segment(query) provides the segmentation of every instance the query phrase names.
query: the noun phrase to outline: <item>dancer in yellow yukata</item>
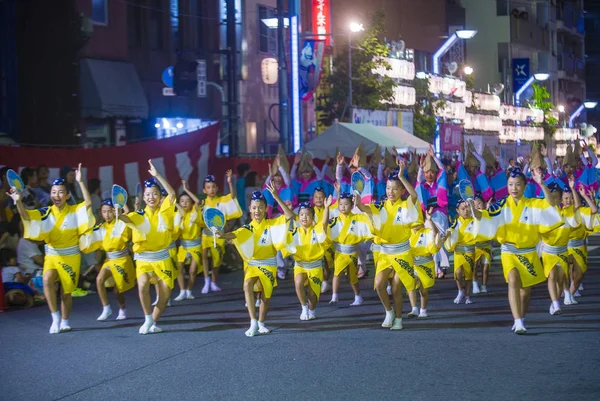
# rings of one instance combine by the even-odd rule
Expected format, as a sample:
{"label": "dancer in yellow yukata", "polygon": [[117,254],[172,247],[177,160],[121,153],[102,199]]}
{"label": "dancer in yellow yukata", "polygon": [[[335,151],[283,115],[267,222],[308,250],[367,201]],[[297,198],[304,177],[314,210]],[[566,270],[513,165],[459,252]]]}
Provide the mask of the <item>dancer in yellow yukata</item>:
{"label": "dancer in yellow yukata", "polygon": [[[294,273],[296,292],[302,308],[300,320],[310,320],[315,319],[315,309],[320,297],[323,278],[323,266],[326,249],[329,245],[326,234],[329,220],[329,208],[332,202],[332,197],[330,196],[324,201],[324,210],[320,220],[315,220],[315,211],[308,201],[299,204],[298,217],[299,224],[292,232],[290,241],[286,248],[287,252],[292,254],[295,262]],[[308,287],[308,305],[307,302],[307,294],[304,287]]]}
{"label": "dancer in yellow yukata", "polygon": [[[217,284],[219,266],[220,268],[225,250],[225,240],[218,238],[216,242],[216,248],[214,245],[214,233],[206,227],[202,229],[202,245],[203,249],[202,263],[205,283],[201,292],[205,294],[211,291],[216,292],[221,290]],[[241,217],[243,213],[237,199],[236,191],[235,187],[232,183],[232,170],[227,170],[226,175],[230,193],[226,195],[218,195],[219,188],[213,175],[208,175],[205,179],[203,185],[203,191],[206,195],[204,202],[204,207],[218,208],[224,214],[227,222]],[[209,278],[209,254],[212,264],[212,277]]]}
{"label": "dancer in yellow yukata", "polygon": [[432,214],[433,208],[428,208],[425,213],[426,219],[424,225],[413,225],[410,240],[410,246],[414,259],[414,267],[417,284],[421,298],[421,302],[420,309],[417,305],[417,296],[416,292],[409,292],[412,309],[408,316],[415,316],[422,320],[428,317],[427,311],[429,296],[429,289],[434,286],[436,277],[436,268],[434,260],[434,256],[442,247],[444,238],[439,231],[436,224],[432,220]]}
{"label": "dancer in yellow yukata", "polygon": [[[492,258],[492,250],[491,241],[484,241],[475,243],[475,262],[473,274],[472,294],[487,293],[487,286]],[[481,195],[476,195],[474,199],[474,205],[477,210],[487,210],[487,204]],[[481,270],[481,285],[477,279],[479,270]]]}
{"label": "dancer in yellow yukata", "polygon": [[[252,195],[249,209],[252,222],[230,233],[217,233],[218,237],[228,240],[232,240],[244,262],[244,291],[246,303],[250,319],[250,327],[244,334],[250,338],[258,334],[266,334],[271,331],[265,326],[265,322],[273,290],[277,285],[277,266],[276,255],[278,251],[285,249],[288,241],[289,227],[290,220],[295,218],[293,211],[282,201],[274,184],[270,183],[267,188],[285,215],[272,219],[266,218],[267,202],[261,191],[255,191]],[[261,300],[258,319],[256,313],[255,298],[254,291],[261,291]]]}
{"label": "dancer in yellow yukata", "polygon": [[562,312],[560,305],[560,296],[569,275],[569,267],[568,244],[571,231],[577,229],[581,224],[581,217],[578,212],[580,205],[579,197],[574,197],[573,194],[575,183],[575,179],[573,175],[568,179],[569,186],[562,190],[558,184],[552,183],[548,186],[550,193],[549,202],[553,205],[558,207],[564,224],[560,227],[547,233],[542,234],[540,246],[541,257],[545,275],[547,279],[548,291],[551,301],[549,312],[552,315],[560,315]]}
{"label": "dancer in yellow yukata", "polygon": [[[339,213],[338,209],[332,205],[329,207],[325,207],[325,202],[327,197],[323,187],[316,187],[312,199],[313,203],[314,215],[314,221],[317,222],[321,221],[321,220],[326,208],[328,211],[329,218],[337,216]],[[327,240],[327,244],[324,257],[323,274],[324,278],[321,287],[321,295],[329,290],[329,281],[332,269],[334,265],[334,249],[332,241]]]}
{"label": "dancer in yellow yukata", "polygon": [[586,206],[581,206],[578,210],[582,223],[578,228],[571,230],[568,245],[568,249],[571,265],[571,282],[569,287],[568,282],[564,291],[564,305],[570,305],[577,304],[575,297],[579,295],[578,291],[588,267],[588,252],[586,243],[588,235],[592,232],[596,232],[600,231],[600,217],[597,213],[598,209],[596,205],[594,192],[591,190],[586,190],[583,186],[579,186],[578,191],[573,191],[573,197],[579,195],[586,202]]}
{"label": "dancer in yellow yukata", "polygon": [[540,172],[536,170],[532,172],[534,180],[538,183],[546,195],[546,199],[524,198],[524,193],[526,185],[526,179],[520,169],[516,168],[509,174],[508,185],[509,196],[495,204],[491,205],[489,211],[475,211],[476,218],[483,216],[477,223],[478,234],[482,240],[490,240],[494,238],[501,244],[501,258],[504,277],[509,287],[508,296],[514,323],[512,330],[517,334],[523,334],[527,332],[524,321],[528,308],[532,286],[541,283],[545,280],[544,270],[536,248],[540,241],[540,236],[549,232],[563,225],[563,220],[557,208],[549,204],[549,191]]}
{"label": "dancer in yellow yukata", "polygon": [[[81,163],[74,176],[80,187],[84,199],[83,203],[72,205],[66,204],[70,198],[64,179],[55,179],[52,185],[50,195],[52,206],[35,210],[28,210],[24,207],[20,195],[12,188],[9,194],[15,203],[22,220],[24,231],[23,237],[35,241],[45,241],[45,253],[43,275],[44,292],[52,318],[52,322],[49,332],[54,334],[71,330],[69,319],[72,306],[72,298],[71,294],[77,287],[80,272],[81,258],[79,247],[79,237],[95,226],[95,219],[93,214],[91,197],[82,179]],[[55,282],[61,282],[61,312],[58,312]]]}
{"label": "dancer in yellow yukata", "polygon": [[454,251],[454,278],[456,282],[458,290],[458,294],[454,301],[455,305],[464,301],[465,305],[473,303],[470,297],[471,293],[475,255],[475,244],[478,242],[477,237],[476,228],[472,212],[476,210],[473,199],[466,201],[459,199],[456,206],[458,216],[447,231],[444,246],[450,252]]}
{"label": "dancer in yellow yukata", "polygon": [[[187,299],[191,300],[195,298],[192,292],[199,271],[198,267],[202,265],[202,242],[201,231],[204,226],[200,201],[194,193],[189,190],[186,181],[182,181],[183,188],[185,193],[179,195],[178,204],[178,212],[175,217],[175,226],[179,227],[179,234],[180,246],[177,255],[177,261],[180,273],[177,280],[180,288],[180,294],[173,300],[180,301]],[[184,264],[189,255],[191,259],[189,270],[189,276],[187,288],[185,284]]]}
{"label": "dancer in yellow yukata", "polygon": [[340,276],[345,271],[354,293],[354,300],[349,306],[359,306],[363,304],[363,299],[360,294],[360,289],[358,283],[358,244],[359,244],[372,238],[372,224],[368,216],[363,214],[354,214],[352,211],[354,205],[360,203],[360,197],[346,192],[339,192],[338,204],[339,216],[330,219],[329,224],[328,237],[330,241],[334,243],[334,272],[332,296],[329,304],[336,304],[339,300]]}
{"label": "dancer in yellow yukata", "polygon": [[128,246],[132,236],[131,229],[122,221],[116,219],[116,211],[111,199],[104,199],[101,204],[100,212],[104,221],[97,225],[90,231],[80,237],[79,245],[82,252],[86,253],[101,251],[105,251],[105,259],[97,276],[96,285],[98,294],[104,310],[96,320],[105,321],[111,316],[112,312],[106,289],[108,287],[114,287],[120,309],[116,320],[126,320],[126,305],[124,293],[135,286],[135,269]]}
{"label": "dancer in yellow yukata", "polygon": [[[144,182],[144,200],[147,206],[143,209],[118,217],[132,228],[132,236],[134,256],[140,301],[145,315],[145,321],[139,330],[139,334],[158,333],[164,331],[156,324],[166,307],[177,276],[177,270],[169,251],[169,247],[173,240],[175,212],[176,192],[169,184],[157,171],[149,159],[149,172],[152,177]],[[157,284],[159,294],[157,303],[153,311],[151,306],[150,291],[150,284]],[[158,183],[167,191],[167,196],[163,198]]]}
{"label": "dancer in yellow yukata", "polygon": [[[416,287],[413,256],[410,247],[411,227],[414,223],[423,225],[423,221],[417,194],[414,188],[405,177],[406,163],[400,161],[400,168],[389,175],[386,185],[386,192],[387,200],[378,204],[374,204],[367,206],[361,204],[360,199],[357,200],[357,207],[372,218],[373,228],[373,233],[379,240],[380,251],[377,257],[375,285],[379,297],[385,310],[385,318],[381,327],[397,330],[402,329],[402,285],[409,291],[415,291]],[[394,308],[392,307],[387,290],[389,276],[393,276],[392,289]],[[408,192],[408,197],[405,201],[402,196]]]}

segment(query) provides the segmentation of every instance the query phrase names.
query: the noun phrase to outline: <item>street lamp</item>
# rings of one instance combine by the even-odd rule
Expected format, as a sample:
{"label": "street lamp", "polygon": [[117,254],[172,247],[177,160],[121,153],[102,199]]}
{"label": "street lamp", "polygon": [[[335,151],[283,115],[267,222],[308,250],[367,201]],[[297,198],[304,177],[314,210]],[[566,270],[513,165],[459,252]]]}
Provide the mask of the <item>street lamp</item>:
{"label": "street lamp", "polygon": [[440,74],[440,60],[443,55],[451,48],[454,43],[461,39],[465,40],[473,38],[477,32],[476,30],[458,30],[453,33],[446,41],[436,52],[433,56],[433,72],[436,74]]}
{"label": "street lamp", "polygon": [[597,106],[597,102],[593,101],[586,101],[577,108],[574,113],[570,116],[569,121],[569,127],[573,128],[573,122],[581,113],[584,109],[584,108],[591,109],[595,108]]}
{"label": "street lamp", "polygon": [[520,97],[527,88],[532,85],[534,81],[544,81],[548,79],[550,75],[551,74],[545,73],[536,73],[529,77],[529,78],[514,95],[514,103],[516,106],[520,106]]}
{"label": "street lamp", "polygon": [[464,74],[466,75],[470,75],[474,72],[473,68],[469,66],[465,66],[463,70]]}
{"label": "street lamp", "polygon": [[[348,55],[349,59],[348,70],[348,83],[349,91],[348,104],[350,112],[350,120],[352,120],[352,103],[353,105],[352,88],[352,33],[357,33],[364,30],[363,24],[356,22],[351,22],[349,26],[350,31],[348,34]],[[346,114],[343,112],[342,116]]]}

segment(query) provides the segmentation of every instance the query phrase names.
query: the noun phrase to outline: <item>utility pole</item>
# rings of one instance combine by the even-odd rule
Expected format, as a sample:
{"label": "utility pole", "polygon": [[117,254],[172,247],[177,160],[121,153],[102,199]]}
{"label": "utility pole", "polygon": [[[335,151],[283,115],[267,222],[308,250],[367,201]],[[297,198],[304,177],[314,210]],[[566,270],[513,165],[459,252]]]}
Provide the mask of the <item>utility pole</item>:
{"label": "utility pole", "polygon": [[277,36],[278,42],[278,65],[279,111],[280,145],[282,145],[286,153],[290,153],[289,142],[289,107],[287,75],[287,67],[285,51],[285,37],[284,33],[285,29],[284,24],[284,0],[277,0],[278,20]]}
{"label": "utility pole", "polygon": [[237,58],[236,17],[235,0],[227,0],[227,46],[228,50],[227,65],[227,75],[228,81],[227,85],[228,95],[227,97],[228,101],[229,137],[229,153],[230,157],[236,157],[239,151],[238,146],[238,131],[239,127],[238,120],[238,110],[239,98],[238,87]]}

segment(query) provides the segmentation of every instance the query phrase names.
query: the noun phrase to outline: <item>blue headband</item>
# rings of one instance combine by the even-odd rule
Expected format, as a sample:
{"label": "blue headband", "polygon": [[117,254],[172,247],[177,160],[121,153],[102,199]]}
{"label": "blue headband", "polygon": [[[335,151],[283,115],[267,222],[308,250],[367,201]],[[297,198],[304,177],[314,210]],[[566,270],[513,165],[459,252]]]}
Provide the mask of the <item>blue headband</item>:
{"label": "blue headband", "polygon": [[52,184],[54,186],[65,186],[65,179],[61,178],[58,178],[54,180]]}
{"label": "blue headband", "polygon": [[551,193],[557,192],[562,190],[561,189],[559,185],[557,183],[553,182],[549,184],[548,185],[548,189],[550,190],[550,194]]}
{"label": "blue headband", "polygon": [[353,196],[351,193],[347,192],[344,192],[340,194],[340,199],[348,199],[352,200]]}
{"label": "blue headband", "polygon": [[151,178],[146,180],[145,179],[144,184],[145,188],[151,188],[155,187],[159,188],[159,186],[155,178]]}
{"label": "blue headband", "polygon": [[474,199],[478,199],[485,203],[485,201],[483,197],[479,191],[476,195],[475,193]]}
{"label": "blue headband", "polygon": [[167,191],[165,189],[161,189],[161,191],[160,191],[162,196],[164,197],[168,195]]}
{"label": "blue headband", "polygon": [[457,209],[461,204],[465,202],[466,201],[461,198],[460,197],[457,201],[456,206]]}
{"label": "blue headband", "polygon": [[303,209],[313,209],[312,205],[307,201],[299,203],[298,208],[299,211]]}
{"label": "blue headband", "polygon": [[325,193],[325,192],[324,188],[319,186],[320,187],[316,187],[314,191],[315,192],[321,192]]}
{"label": "blue headband", "polygon": [[564,193],[572,193],[572,191],[570,187],[569,186],[565,186],[565,188],[563,190]]}
{"label": "blue headband", "polygon": [[111,199],[109,198],[104,199],[101,203],[101,206],[106,205],[111,207],[112,209],[114,206],[114,205]]}
{"label": "blue headband", "polygon": [[254,191],[252,194],[251,200],[254,201],[261,201],[265,202],[265,198],[262,192],[260,191]]}
{"label": "blue headband", "polygon": [[525,175],[522,173],[521,169],[517,167],[512,170],[509,175],[511,178],[515,178],[520,177],[524,179],[525,179]]}
{"label": "blue headband", "polygon": [[214,183],[216,182],[215,177],[214,175],[207,175],[204,180],[205,183]]}
{"label": "blue headband", "polygon": [[399,180],[399,170],[393,170],[388,176],[388,180],[400,181]]}

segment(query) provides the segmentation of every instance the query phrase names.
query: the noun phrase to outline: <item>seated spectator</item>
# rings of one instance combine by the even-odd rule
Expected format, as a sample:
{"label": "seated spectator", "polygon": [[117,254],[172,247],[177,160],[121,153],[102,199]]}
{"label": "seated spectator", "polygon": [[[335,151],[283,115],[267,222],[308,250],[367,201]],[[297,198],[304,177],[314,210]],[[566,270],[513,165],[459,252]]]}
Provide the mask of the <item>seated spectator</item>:
{"label": "seated spectator", "polygon": [[102,217],[100,214],[100,210],[102,202],[101,187],[99,178],[93,178],[89,180],[88,185],[88,189],[90,193],[92,200],[92,211],[95,216],[97,221],[102,221]]}
{"label": "seated spectator", "polygon": [[84,199],[80,195],[76,187],[75,182],[75,172],[72,167],[64,166],[60,171],[60,178],[63,178],[65,181],[65,185],[69,193],[70,197],[67,201],[68,204],[73,205],[80,203]]}
{"label": "seated spectator", "polygon": [[51,186],[49,182],[49,171],[48,167],[44,165],[40,165],[37,169],[38,189],[44,192],[49,196],[51,188]]}
{"label": "seated spectator", "polygon": [[44,257],[38,245],[34,242],[28,239],[20,238],[17,248],[17,263],[21,270],[25,275],[29,275],[33,277],[37,276],[36,272],[43,269]]}
{"label": "seated spectator", "polygon": [[9,222],[0,222],[0,248],[9,248],[16,251],[19,239],[19,232],[18,228],[20,221],[18,215],[12,217],[12,220]]}
{"label": "seated spectator", "polygon": [[2,279],[4,290],[6,303],[11,307],[23,307],[27,308],[32,306],[34,293],[33,289],[25,283],[25,279],[20,269],[16,266],[17,262],[17,256],[15,250],[4,248],[0,250],[0,263],[2,267]]}
{"label": "seated spectator", "polygon": [[37,199],[36,194],[33,188],[37,186],[37,175],[36,171],[32,168],[27,167],[22,170],[21,174],[21,178],[25,186],[21,194],[21,198],[24,205],[26,209],[31,210],[39,208],[41,204]]}

